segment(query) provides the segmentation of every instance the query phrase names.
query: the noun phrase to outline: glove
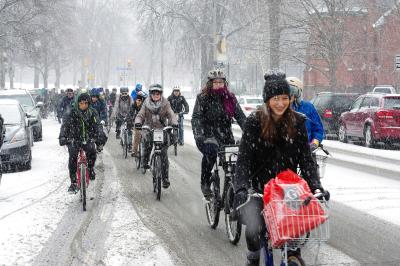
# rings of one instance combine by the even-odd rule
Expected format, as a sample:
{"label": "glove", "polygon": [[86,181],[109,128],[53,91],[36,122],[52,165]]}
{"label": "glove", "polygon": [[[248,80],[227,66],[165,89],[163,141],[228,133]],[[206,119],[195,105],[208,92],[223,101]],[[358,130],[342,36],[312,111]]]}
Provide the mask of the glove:
{"label": "glove", "polygon": [[311,143],[310,142],[310,146],[311,152],[314,152],[319,146],[319,141],[317,139],[313,139]]}
{"label": "glove", "polygon": [[68,144],[68,140],[64,137],[60,137],[59,140],[59,145],[62,146],[63,146]]}
{"label": "glove", "polygon": [[103,149],[103,145],[97,145],[96,148],[97,152],[101,152]]}
{"label": "glove", "polygon": [[135,125],[135,129],[141,129],[142,128],[142,124],[140,123],[135,123],[134,127]]}
{"label": "glove", "polygon": [[327,201],[331,200],[330,199],[330,195],[329,191],[325,191],[321,185],[320,187],[314,190],[313,193],[313,194],[322,193],[323,193],[323,196],[321,197],[317,197],[320,199],[324,198]]}

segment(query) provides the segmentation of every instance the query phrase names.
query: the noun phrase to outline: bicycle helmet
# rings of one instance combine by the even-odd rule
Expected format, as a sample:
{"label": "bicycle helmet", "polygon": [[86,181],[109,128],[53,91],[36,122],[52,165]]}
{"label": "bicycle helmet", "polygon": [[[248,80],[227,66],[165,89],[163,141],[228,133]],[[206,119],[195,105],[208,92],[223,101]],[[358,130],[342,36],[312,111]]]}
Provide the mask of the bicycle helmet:
{"label": "bicycle helmet", "polygon": [[173,89],[173,91],[180,91],[180,87],[178,86],[174,86]]}
{"label": "bicycle helmet", "polygon": [[208,72],[208,78],[209,80],[220,79],[226,80],[226,78],[225,74],[222,70],[218,69],[214,69]]}
{"label": "bicycle helmet", "polygon": [[128,95],[129,91],[129,88],[127,87],[121,87],[120,90],[120,94],[125,96]]}
{"label": "bicycle helmet", "polygon": [[149,91],[151,94],[153,91],[157,91],[161,93],[163,92],[163,89],[161,85],[159,84],[152,84],[151,86],[150,84]]}
{"label": "bicycle helmet", "polygon": [[291,96],[293,96],[297,99],[301,99],[302,97],[303,88],[303,84],[301,80],[296,77],[287,77],[286,79],[290,86]]}

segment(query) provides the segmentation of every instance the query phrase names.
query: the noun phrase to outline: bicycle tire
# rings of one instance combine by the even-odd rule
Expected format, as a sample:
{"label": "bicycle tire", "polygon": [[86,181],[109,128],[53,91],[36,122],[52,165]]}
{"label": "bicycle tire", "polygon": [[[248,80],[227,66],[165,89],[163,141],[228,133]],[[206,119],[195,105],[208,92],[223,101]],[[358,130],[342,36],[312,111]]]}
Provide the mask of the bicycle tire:
{"label": "bicycle tire", "polygon": [[83,211],[86,211],[86,179],[87,169],[85,165],[83,164],[81,164],[80,167],[80,187],[82,202]]}
{"label": "bicycle tire", "polygon": [[219,178],[216,178],[216,173],[213,173],[213,174],[210,181],[210,187],[212,191],[212,195],[208,201],[206,203],[206,207],[205,205],[206,210],[207,218],[209,224],[212,229],[216,229],[217,225],[218,227],[220,213],[219,198]]}
{"label": "bicycle tire", "polygon": [[139,143],[138,151],[135,158],[136,168],[138,170],[140,169],[141,163],[141,146]]}
{"label": "bicycle tire", "polygon": [[239,241],[241,237],[242,225],[238,218],[236,221],[232,220],[233,206],[234,195],[234,191],[232,183],[229,183],[229,187],[228,187],[225,199],[225,218],[226,232],[229,240],[231,244],[236,245]]}
{"label": "bicycle tire", "polygon": [[126,160],[128,153],[128,139],[127,141],[128,137],[125,129],[124,134],[124,139],[123,154],[123,155]]}
{"label": "bicycle tire", "polygon": [[154,159],[153,175],[155,182],[155,187],[156,199],[160,201],[161,197],[161,187],[162,173],[161,169],[162,165],[161,163],[161,159],[160,155],[156,155]]}

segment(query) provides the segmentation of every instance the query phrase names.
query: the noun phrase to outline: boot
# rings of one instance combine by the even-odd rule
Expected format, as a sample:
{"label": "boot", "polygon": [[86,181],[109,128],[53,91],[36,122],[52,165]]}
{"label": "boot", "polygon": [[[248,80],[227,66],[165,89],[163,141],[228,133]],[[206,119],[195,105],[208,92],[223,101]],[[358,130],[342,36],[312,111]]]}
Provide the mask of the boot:
{"label": "boot", "polygon": [[76,193],[77,189],[77,184],[75,183],[71,183],[70,187],[68,188],[68,192],[72,194],[72,193]]}
{"label": "boot", "polygon": [[245,265],[248,266],[259,266],[260,258],[260,252],[259,250],[257,251],[248,251],[247,254],[247,260]]}
{"label": "boot", "polygon": [[168,188],[170,185],[170,183],[168,177],[166,177],[162,179],[162,185],[164,189]]}
{"label": "boot", "polygon": [[120,139],[120,136],[121,130],[117,129],[116,132],[116,139]]}

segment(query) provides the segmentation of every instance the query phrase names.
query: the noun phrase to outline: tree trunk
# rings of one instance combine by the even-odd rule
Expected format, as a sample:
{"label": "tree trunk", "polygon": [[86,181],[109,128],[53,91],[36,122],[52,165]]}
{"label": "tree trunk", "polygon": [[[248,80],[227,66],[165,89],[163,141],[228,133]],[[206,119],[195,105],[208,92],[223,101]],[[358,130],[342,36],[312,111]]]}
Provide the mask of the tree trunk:
{"label": "tree trunk", "polygon": [[282,3],[282,0],[269,0],[269,14],[270,48],[270,68],[273,69],[279,69],[280,65],[280,36],[281,32],[280,25],[280,7]]}
{"label": "tree trunk", "polygon": [[9,62],[9,77],[10,85],[10,89],[14,89],[14,81],[15,71],[14,66],[11,60]]}
{"label": "tree trunk", "polygon": [[49,70],[48,59],[47,50],[44,55],[44,62],[43,79],[43,86],[44,88],[48,88],[48,76]]}
{"label": "tree trunk", "polygon": [[60,88],[61,73],[61,69],[60,62],[59,58],[56,58],[55,65],[55,77],[56,75],[55,84],[55,88],[58,89]]}
{"label": "tree trunk", "polygon": [[161,85],[164,86],[164,38],[163,33],[161,33],[160,48],[161,48],[160,53],[161,51]]}
{"label": "tree trunk", "polygon": [[5,89],[5,78],[6,76],[5,61],[1,51],[0,49],[0,89]]}
{"label": "tree trunk", "polygon": [[40,77],[39,68],[36,60],[34,63],[34,88],[39,88],[39,81]]}

